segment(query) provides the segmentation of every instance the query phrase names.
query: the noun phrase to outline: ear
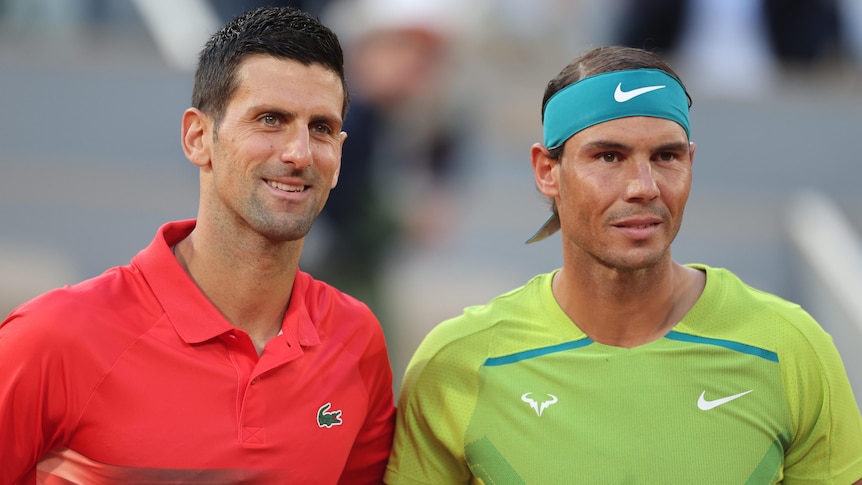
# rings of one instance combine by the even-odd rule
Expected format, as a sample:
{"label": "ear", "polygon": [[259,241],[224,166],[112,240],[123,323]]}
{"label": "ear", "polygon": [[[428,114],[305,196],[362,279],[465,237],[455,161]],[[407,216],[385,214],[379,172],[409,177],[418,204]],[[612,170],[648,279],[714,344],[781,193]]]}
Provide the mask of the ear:
{"label": "ear", "polygon": [[210,147],[211,143],[212,123],[211,118],[201,111],[195,108],[189,108],[183,113],[182,124],[182,145],[184,153],[190,162],[200,167],[208,165],[211,161]]}
{"label": "ear", "polygon": [[338,164],[334,172],[331,184],[330,189],[334,189],[336,186],[339,178],[340,172],[341,162],[342,162],[341,158],[342,148],[345,141],[348,135],[347,133],[342,131],[340,134],[339,153],[338,160]]}
{"label": "ear", "polygon": [[549,150],[540,143],[535,143],[531,148],[531,159],[536,185],[539,191],[547,197],[555,197],[559,194],[558,171],[559,161],[550,157]]}
{"label": "ear", "polygon": [[693,165],[696,148],[696,144],[694,142],[690,142],[689,144],[690,152],[690,164]]}

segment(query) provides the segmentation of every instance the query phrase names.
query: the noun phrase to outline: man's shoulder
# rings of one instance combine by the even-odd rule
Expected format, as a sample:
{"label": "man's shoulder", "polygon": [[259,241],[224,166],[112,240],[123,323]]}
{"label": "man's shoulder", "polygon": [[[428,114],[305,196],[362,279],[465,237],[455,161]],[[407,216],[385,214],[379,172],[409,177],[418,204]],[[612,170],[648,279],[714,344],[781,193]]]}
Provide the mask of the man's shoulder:
{"label": "man's shoulder", "polygon": [[543,335],[555,338],[553,326],[548,325],[550,317],[546,318],[545,314],[549,311],[547,298],[554,299],[550,292],[550,279],[553,274],[542,274],[533,278],[525,284],[495,297],[484,304],[466,307],[461,314],[440,323],[431,330],[423,340],[417,353],[429,357],[452,359],[464,358],[473,361],[483,361],[500,353],[513,352],[525,348],[543,345]]}
{"label": "man's shoulder", "polygon": [[731,340],[743,342],[777,352],[792,352],[808,348],[813,344],[818,346],[828,342],[829,337],[816,320],[799,304],[772,293],[750,286],[729,270],[698,265],[707,272],[707,285],[701,298],[690,313],[692,317],[685,322],[697,331]]}
{"label": "man's shoulder", "polygon": [[10,313],[0,328],[15,320],[25,320],[32,325],[50,325],[53,331],[58,332],[67,326],[94,325],[113,315],[128,314],[134,302],[143,299],[152,299],[152,294],[147,290],[146,283],[140,273],[129,266],[119,266],[110,269],[99,275],[75,284],[51,290],[23,303]]}
{"label": "man's shoulder", "polygon": [[787,299],[782,296],[749,285],[728,269],[720,268],[702,267],[707,270],[707,286],[704,292],[704,298],[716,300],[712,303],[720,304],[728,310],[737,312],[746,319],[773,320],[785,322],[795,326],[806,328],[812,325],[819,327],[811,316],[797,303]]}
{"label": "man's shoulder", "polygon": [[342,345],[357,354],[364,354],[371,348],[375,349],[385,347],[385,339],[381,325],[376,315],[367,304],[325,282],[316,279],[307,273],[298,270],[288,312],[288,324],[296,327],[298,332],[316,333],[322,343]]}
{"label": "man's shoulder", "polygon": [[348,317],[352,320],[364,321],[369,320],[376,321],[376,317],[366,303],[324,281],[314,278],[311,274],[299,270],[296,274],[294,295],[301,294],[306,308],[311,315],[320,317],[331,316]]}
{"label": "man's shoulder", "polygon": [[58,355],[65,354],[76,355],[80,352],[109,352],[110,343],[114,341],[120,347],[134,339],[163,313],[139,273],[126,266],[112,268],[100,275],[76,284],[52,290],[24,303],[11,312],[0,325],[0,333],[5,334],[9,343],[27,353],[37,346],[45,352]]}

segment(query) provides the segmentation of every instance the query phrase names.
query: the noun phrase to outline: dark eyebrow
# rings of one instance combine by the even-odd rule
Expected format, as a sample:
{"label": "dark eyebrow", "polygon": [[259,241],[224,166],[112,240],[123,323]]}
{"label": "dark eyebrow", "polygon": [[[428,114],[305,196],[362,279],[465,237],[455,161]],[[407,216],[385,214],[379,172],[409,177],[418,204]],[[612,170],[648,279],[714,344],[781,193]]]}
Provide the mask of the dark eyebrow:
{"label": "dark eyebrow", "polygon": [[247,108],[246,112],[250,116],[258,117],[263,114],[267,114],[275,116],[280,118],[287,119],[294,117],[296,113],[288,112],[266,105],[255,105]]}
{"label": "dark eyebrow", "polygon": [[629,150],[632,148],[625,144],[618,142],[609,141],[601,140],[585,143],[581,148],[584,150]]}
{"label": "dark eyebrow", "polygon": [[671,142],[659,146],[653,151],[660,152],[664,152],[683,151],[687,152],[689,149],[689,142]]}
{"label": "dark eyebrow", "polygon": [[[631,150],[632,147],[623,143],[613,141],[599,140],[584,144],[581,149],[590,150],[617,150],[624,151]],[[679,151],[688,151],[689,144],[686,142],[671,142],[660,145],[652,150],[656,152]]]}
{"label": "dark eyebrow", "polygon": [[336,117],[325,115],[314,115],[311,120],[314,123],[324,123],[336,128],[336,131],[340,131],[343,125],[343,121],[340,117]]}

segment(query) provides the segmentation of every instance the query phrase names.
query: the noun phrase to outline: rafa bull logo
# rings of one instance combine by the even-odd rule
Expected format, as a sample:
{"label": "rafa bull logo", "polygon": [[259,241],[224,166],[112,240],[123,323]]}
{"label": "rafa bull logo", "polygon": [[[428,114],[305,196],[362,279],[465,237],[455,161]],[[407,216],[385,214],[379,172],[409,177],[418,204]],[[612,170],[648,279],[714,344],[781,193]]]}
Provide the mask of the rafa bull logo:
{"label": "rafa bull logo", "polygon": [[521,398],[522,401],[528,403],[533,410],[535,410],[536,414],[541,417],[544,411],[550,406],[558,402],[558,398],[552,394],[546,394],[547,399],[538,400],[531,398],[532,392],[527,392],[522,395]]}

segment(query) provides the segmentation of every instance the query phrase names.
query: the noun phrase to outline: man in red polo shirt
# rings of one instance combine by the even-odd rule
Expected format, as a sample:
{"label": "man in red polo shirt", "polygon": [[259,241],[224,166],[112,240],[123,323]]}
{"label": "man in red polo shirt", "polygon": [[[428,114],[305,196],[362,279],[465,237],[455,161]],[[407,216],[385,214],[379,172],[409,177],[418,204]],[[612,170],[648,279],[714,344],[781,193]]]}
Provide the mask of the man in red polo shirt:
{"label": "man in red polo shirt", "polygon": [[126,266],[114,268],[91,280],[50,292],[18,307],[0,326],[0,483],[267,483],[380,483],[391,444],[393,424],[392,377],[382,330],[366,305],[297,269],[304,239],[337,181],[345,133],[341,131],[348,104],[341,47],[335,35],[315,19],[292,8],[260,8],[231,21],[211,38],[201,53],[191,103],[182,120],[182,144],[187,158],[200,168],[200,204],[197,219],[164,224],[153,241]]}

